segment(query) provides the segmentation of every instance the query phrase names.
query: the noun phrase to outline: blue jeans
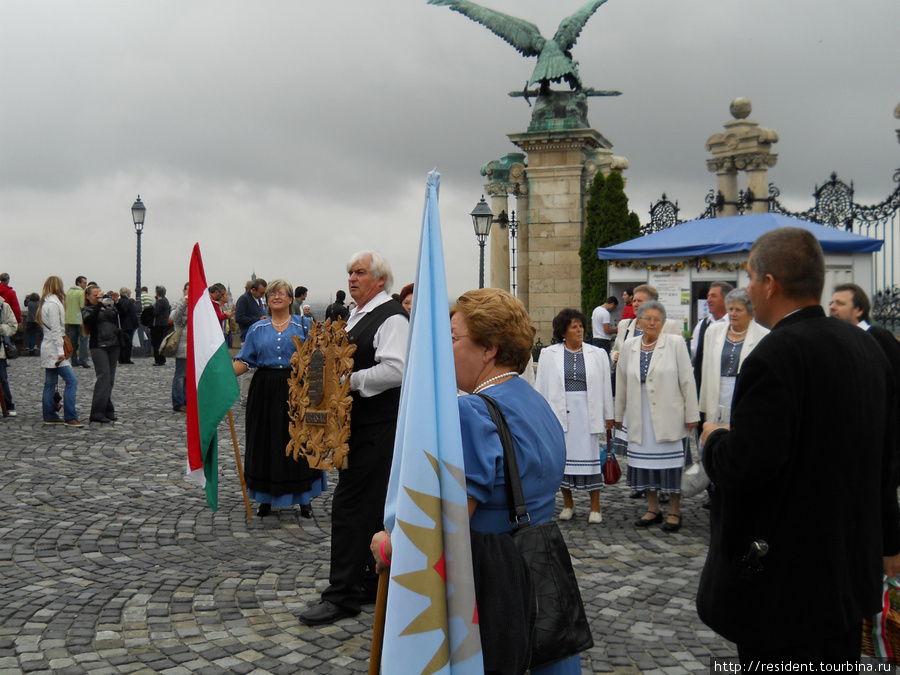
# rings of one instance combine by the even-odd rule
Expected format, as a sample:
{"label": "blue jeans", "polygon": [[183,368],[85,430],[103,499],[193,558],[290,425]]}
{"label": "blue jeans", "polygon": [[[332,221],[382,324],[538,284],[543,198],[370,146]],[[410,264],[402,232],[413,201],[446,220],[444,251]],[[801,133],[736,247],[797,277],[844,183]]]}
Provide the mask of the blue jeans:
{"label": "blue jeans", "polygon": [[76,406],[77,379],[71,367],[65,366],[45,369],[45,380],[42,399],[43,420],[58,419],[59,416],[54,408],[53,398],[60,375],[65,383],[65,388],[63,397],[64,419],[68,420],[77,419]]}
{"label": "blue jeans", "polygon": [[172,400],[173,410],[177,410],[181,407],[186,406],[186,358],[175,358],[175,371],[172,382]]}
{"label": "blue jeans", "polygon": [[7,359],[0,359],[0,387],[2,387],[2,394],[6,402],[8,410],[14,410],[15,406],[13,402],[9,385],[7,369]]}

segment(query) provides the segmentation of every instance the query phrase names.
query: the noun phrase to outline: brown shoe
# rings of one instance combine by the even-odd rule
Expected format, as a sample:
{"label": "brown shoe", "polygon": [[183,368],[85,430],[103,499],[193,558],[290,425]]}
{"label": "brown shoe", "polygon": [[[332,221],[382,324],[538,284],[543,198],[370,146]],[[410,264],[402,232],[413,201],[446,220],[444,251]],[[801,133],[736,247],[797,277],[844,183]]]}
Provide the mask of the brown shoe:
{"label": "brown shoe", "polygon": [[64,425],[74,428],[83,428],[84,425],[77,419],[71,419],[65,421]]}

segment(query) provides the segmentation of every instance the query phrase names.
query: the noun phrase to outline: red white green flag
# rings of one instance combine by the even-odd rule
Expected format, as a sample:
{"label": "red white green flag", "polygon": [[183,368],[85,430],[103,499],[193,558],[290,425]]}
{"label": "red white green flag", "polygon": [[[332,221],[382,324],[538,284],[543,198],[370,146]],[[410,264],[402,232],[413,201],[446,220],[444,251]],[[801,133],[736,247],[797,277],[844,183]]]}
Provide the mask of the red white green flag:
{"label": "red white green flag", "polygon": [[187,364],[186,379],[187,401],[187,475],[205,488],[207,502],[214,512],[218,509],[218,473],[217,434],[219,424],[239,397],[239,388],[221,326],[208,291],[199,245],[195,243],[190,263],[187,330]]}

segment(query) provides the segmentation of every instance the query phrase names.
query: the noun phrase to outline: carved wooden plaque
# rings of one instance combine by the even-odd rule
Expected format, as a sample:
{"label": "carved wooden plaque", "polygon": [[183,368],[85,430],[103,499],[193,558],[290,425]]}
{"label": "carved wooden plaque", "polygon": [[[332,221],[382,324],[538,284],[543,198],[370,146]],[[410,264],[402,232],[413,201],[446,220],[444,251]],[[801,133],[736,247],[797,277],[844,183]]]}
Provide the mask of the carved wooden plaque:
{"label": "carved wooden plaque", "polygon": [[311,468],[324,470],[348,467],[348,441],[350,434],[350,415],[352,404],[350,393],[350,377],[353,367],[352,357],[357,345],[350,344],[343,319],[338,321],[313,322],[307,340],[301,341],[297,336],[293,338],[297,350],[291,358],[292,372],[289,383],[290,441],[285,452],[296,460],[303,454]]}

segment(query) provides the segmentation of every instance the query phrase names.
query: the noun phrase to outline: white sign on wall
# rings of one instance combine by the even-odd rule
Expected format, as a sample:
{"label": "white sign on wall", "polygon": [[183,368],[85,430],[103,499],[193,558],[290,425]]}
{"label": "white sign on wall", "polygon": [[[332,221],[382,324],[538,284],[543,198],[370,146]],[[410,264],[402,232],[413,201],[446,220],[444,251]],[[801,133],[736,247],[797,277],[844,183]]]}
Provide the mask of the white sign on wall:
{"label": "white sign on wall", "polygon": [[691,295],[690,272],[686,271],[672,272],[650,271],[648,283],[656,288],[659,293],[659,301],[666,308],[667,319],[682,323],[685,318],[689,318],[691,306]]}

